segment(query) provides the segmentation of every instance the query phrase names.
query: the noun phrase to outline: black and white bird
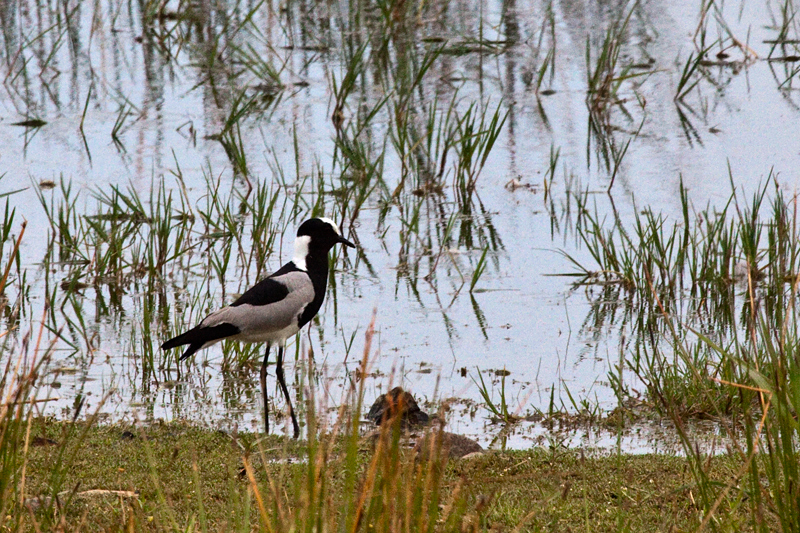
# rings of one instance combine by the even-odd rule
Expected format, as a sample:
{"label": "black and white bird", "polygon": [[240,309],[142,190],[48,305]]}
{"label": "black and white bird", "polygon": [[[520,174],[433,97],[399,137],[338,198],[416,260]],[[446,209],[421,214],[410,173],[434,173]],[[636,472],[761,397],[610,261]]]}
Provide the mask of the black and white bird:
{"label": "black and white bird", "polygon": [[299,437],[299,427],[292,406],[283,371],[284,346],[287,339],[294,335],[318,313],[325,297],[328,275],[328,253],[335,244],[343,244],[350,247],[356,246],[343,237],[336,223],[326,218],[312,218],[302,223],[298,229],[293,259],[273,274],[262,280],[244,293],[233,303],[210,314],[192,329],[163,343],[162,349],[167,350],[180,346],[188,345],[180,360],[185,359],[200,350],[225,339],[229,339],[252,343],[261,342],[268,344],[261,368],[260,380],[264,405],[264,420],[267,433],[269,432],[269,415],[266,379],[270,347],[274,345],[278,347],[276,371],[278,382],[288,403],[295,438]]}

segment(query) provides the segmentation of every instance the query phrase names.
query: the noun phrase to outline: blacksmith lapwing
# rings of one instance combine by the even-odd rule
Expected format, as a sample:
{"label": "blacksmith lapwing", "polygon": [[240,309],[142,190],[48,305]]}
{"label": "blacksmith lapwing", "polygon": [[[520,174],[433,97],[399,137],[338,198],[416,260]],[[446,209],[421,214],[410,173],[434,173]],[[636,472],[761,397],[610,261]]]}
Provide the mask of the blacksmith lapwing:
{"label": "blacksmith lapwing", "polygon": [[332,220],[325,218],[311,218],[300,225],[295,242],[293,259],[273,274],[262,280],[243,294],[233,303],[210,314],[192,329],[165,342],[161,348],[165,350],[188,344],[181,360],[224,339],[231,339],[246,342],[265,342],[267,346],[260,374],[266,432],[269,433],[268,396],[266,386],[266,375],[270,347],[277,344],[278,350],[276,370],[277,379],[288,404],[295,438],[299,437],[299,428],[285,381],[283,369],[284,346],[286,339],[294,335],[318,313],[325,296],[328,274],[328,252],[337,242],[350,247],[356,246],[343,237],[338,227]]}

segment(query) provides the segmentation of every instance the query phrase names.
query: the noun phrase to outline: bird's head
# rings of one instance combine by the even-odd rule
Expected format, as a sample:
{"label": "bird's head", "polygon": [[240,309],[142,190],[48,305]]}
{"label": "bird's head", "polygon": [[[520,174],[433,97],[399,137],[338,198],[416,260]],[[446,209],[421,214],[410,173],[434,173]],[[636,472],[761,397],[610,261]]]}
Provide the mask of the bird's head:
{"label": "bird's head", "polygon": [[[298,229],[297,236],[297,242],[300,247],[309,250],[314,249],[327,251],[337,244],[342,244],[349,247],[356,247],[353,243],[343,237],[337,224],[329,218],[312,218],[302,223]],[[296,249],[296,254],[301,251]]]}

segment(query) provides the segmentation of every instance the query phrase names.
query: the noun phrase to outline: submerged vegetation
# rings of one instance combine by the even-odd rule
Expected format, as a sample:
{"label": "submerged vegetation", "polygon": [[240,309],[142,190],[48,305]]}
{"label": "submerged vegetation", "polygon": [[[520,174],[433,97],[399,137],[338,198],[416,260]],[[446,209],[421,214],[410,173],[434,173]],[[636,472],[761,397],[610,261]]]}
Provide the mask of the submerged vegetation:
{"label": "submerged vegetation", "polygon": [[[80,529],[85,526],[182,530],[568,530],[799,530],[800,502],[797,290],[800,283],[796,137],[800,36],[796,2],[764,0],[733,5],[707,0],[678,2],[415,2],[63,1],[27,0],[0,5],[1,128],[0,197],[0,527],[10,530]],[[292,393],[301,407],[304,443],[247,432],[258,420],[253,374],[262,347],[225,343],[186,363],[158,349],[160,343],[243,291],[286,259],[298,221],[321,215],[333,218],[359,247],[336,261],[323,314],[288,346]],[[450,463],[437,447],[423,460],[407,449],[399,428],[383,430],[368,447],[360,438],[362,401],[397,381],[408,384],[444,425],[463,426],[496,449],[546,443],[548,448]],[[631,458],[621,453],[632,434],[652,420],[675,429],[682,457]],[[604,457],[563,449],[600,426],[617,453]],[[713,423],[712,437],[694,430],[699,420]]]}

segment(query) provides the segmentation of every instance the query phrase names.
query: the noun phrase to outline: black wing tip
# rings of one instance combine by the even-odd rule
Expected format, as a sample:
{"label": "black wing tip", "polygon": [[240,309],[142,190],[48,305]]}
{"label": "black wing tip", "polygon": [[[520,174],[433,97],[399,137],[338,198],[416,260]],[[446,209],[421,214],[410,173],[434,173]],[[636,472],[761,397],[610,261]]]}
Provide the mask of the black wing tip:
{"label": "black wing tip", "polygon": [[182,339],[187,334],[183,334],[168,340],[161,345],[161,350],[168,350],[188,344],[190,345],[184,352],[179,359],[181,361],[192,355],[200,349],[203,343],[191,343],[191,341],[186,341]]}
{"label": "black wing tip", "polygon": [[161,346],[161,350],[167,350],[188,344],[190,344],[198,340],[198,328],[196,327],[192,329],[174,337],[164,342]]}
{"label": "black wing tip", "polygon": [[223,339],[238,334],[241,330],[233,324],[224,323],[216,326],[208,327],[196,327],[184,333],[166,341],[161,346],[162,350],[167,350],[188,344],[189,346],[179,359],[185,359],[201,349],[207,343]]}
{"label": "black wing tip", "polygon": [[176,337],[166,341],[161,345],[161,349],[164,350],[168,350],[182,345],[183,344],[179,342],[178,337]]}
{"label": "black wing tip", "polygon": [[202,343],[198,344],[191,344],[181,356],[178,360],[182,361],[193,355],[202,348],[203,344]]}

